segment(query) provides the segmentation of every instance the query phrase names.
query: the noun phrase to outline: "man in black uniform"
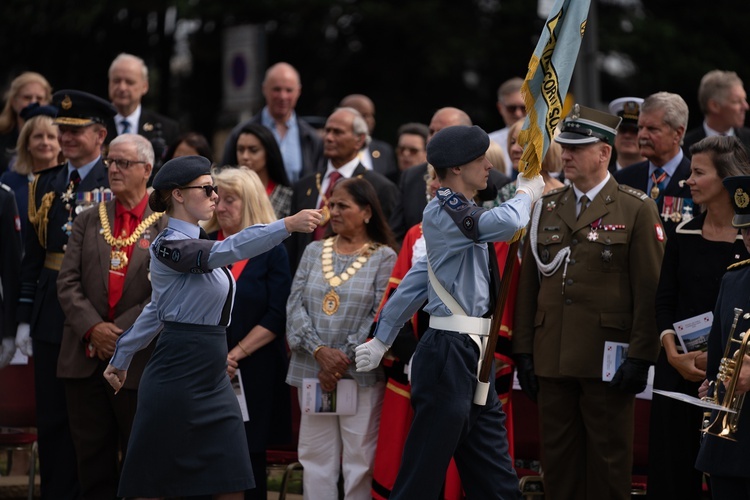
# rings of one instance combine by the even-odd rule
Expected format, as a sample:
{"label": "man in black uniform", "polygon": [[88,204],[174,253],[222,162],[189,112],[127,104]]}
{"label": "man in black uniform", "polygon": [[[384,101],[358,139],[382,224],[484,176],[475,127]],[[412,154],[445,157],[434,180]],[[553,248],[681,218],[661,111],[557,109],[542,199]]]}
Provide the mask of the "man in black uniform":
{"label": "man in black uniform", "polygon": [[76,470],[76,459],[69,429],[64,385],[56,375],[64,318],[57,296],[56,281],[74,219],[81,211],[111,197],[106,170],[101,158],[101,150],[107,135],[106,123],[117,113],[114,107],[106,101],[88,93],[72,90],[62,90],[53,94],[53,103],[59,110],[55,123],[59,126],[61,147],[67,162],[37,175],[30,188],[29,230],[26,235],[25,252],[21,268],[21,287],[17,314],[18,326],[15,343],[26,355],[34,355],[36,403],[42,499],[78,499],[79,491]]}
{"label": "man in black uniform", "polygon": [[13,192],[7,185],[0,183],[0,231],[3,236],[0,240],[0,369],[9,364],[16,350],[13,338],[16,330],[15,311],[20,274],[19,270],[21,259],[20,221]]}

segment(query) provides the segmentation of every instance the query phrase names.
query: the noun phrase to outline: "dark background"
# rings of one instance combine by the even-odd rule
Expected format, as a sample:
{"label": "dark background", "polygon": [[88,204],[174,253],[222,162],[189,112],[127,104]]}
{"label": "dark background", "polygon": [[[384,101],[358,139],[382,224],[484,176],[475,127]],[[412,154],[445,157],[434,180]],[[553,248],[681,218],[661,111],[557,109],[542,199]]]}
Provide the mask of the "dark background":
{"label": "dark background", "polygon": [[[258,55],[269,64],[285,60],[299,69],[304,87],[297,109],[299,115],[328,115],[343,95],[363,92],[376,102],[378,124],[375,136],[394,143],[396,127],[407,121],[428,122],[435,109],[449,104],[466,110],[476,123],[490,132],[503,126],[495,106],[497,85],[511,76],[523,76],[543,25],[535,0],[186,0],[5,0],[0,4],[0,83],[4,89],[22,70],[35,70],[46,76],[55,89],[76,88],[107,97],[107,68],[118,52],[129,52],[144,58],[149,66],[151,86],[145,105],[179,120],[183,130],[196,130],[210,137],[222,128],[235,124],[241,110],[222,111],[222,38],[224,28],[247,24],[263,26],[265,52]],[[750,46],[745,22],[750,6],[745,0],[727,0],[720,2],[688,2],[673,0],[594,0],[597,14],[596,31],[601,94],[599,102],[591,102],[591,96],[574,96],[579,103],[600,108],[613,98],[629,95],[644,97],[660,89],[681,94],[690,107],[690,126],[696,126],[702,119],[696,96],[701,75],[712,69],[734,70],[747,82],[750,75],[744,60]],[[196,29],[179,48],[191,55],[191,70],[172,73],[169,64],[177,48],[173,21],[193,20]],[[626,61],[627,72],[612,68],[612,61]]]}

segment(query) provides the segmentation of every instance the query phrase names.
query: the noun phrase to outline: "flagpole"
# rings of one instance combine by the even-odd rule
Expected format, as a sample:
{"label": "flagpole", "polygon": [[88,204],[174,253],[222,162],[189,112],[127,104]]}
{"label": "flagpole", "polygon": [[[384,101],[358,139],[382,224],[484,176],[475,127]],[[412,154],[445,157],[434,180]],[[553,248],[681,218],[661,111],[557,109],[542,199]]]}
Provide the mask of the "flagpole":
{"label": "flagpole", "polygon": [[[519,143],[525,147],[519,165],[519,174],[529,179],[540,173],[542,160],[554,135],[554,129],[562,119],[562,109],[585,29],[591,0],[556,0],[551,10],[532,58],[522,89],[528,114],[523,129],[519,134]],[[492,318],[490,330],[482,358],[473,403],[482,406],[486,404],[490,386],[489,379],[493,364],[497,340],[504,310],[510,290],[511,278],[516,264],[519,242],[525,232],[521,229],[512,238],[501,277],[501,287]]]}

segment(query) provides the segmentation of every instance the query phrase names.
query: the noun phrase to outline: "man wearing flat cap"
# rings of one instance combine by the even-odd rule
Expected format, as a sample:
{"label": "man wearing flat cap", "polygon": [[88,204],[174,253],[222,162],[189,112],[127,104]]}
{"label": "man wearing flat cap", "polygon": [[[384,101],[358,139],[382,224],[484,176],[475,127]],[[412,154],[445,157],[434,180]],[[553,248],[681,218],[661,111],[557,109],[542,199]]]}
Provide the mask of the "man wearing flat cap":
{"label": "man wearing flat cap", "polygon": [[[549,192],[535,205],[519,278],[512,345],[522,391],[539,405],[545,489],[554,499],[623,500],[630,498],[635,395],[646,388],[649,367],[656,361],[659,347],[654,305],[659,272],[666,239],[654,202],[642,192],[616,183],[607,168],[620,118],[578,105],[564,122],[561,134],[555,140],[561,144],[564,172],[571,185]],[[608,341],[630,345],[621,365],[602,373]]]}
{"label": "man wearing flat cap", "polygon": [[610,102],[608,108],[610,114],[618,116],[622,119],[618,127],[613,146],[614,148],[609,167],[610,172],[613,173],[626,167],[646,160],[641,156],[638,141],[638,120],[640,112],[640,108],[644,100],[638,97],[621,97]]}
{"label": "man wearing flat cap", "polygon": [[114,116],[115,110],[108,102],[93,95],[75,90],[62,90],[54,93],[52,104],[59,109],[55,122],[59,127],[62,152],[68,162],[37,174],[30,188],[29,229],[26,234],[25,251],[21,271],[21,289],[17,313],[18,327],[15,344],[26,354],[34,356],[35,381],[41,486],[42,498],[59,499],[78,498],[79,492],[76,469],[76,458],[69,427],[64,384],[56,375],[65,318],[58,301],[56,282],[74,220],[81,211],[110,198],[107,175],[101,156],[101,149],[107,135],[106,122]]}
{"label": "man wearing flat cap", "polygon": [[[703,435],[695,466],[700,471],[710,474],[712,499],[750,500],[750,470],[747,466],[750,456],[750,411],[739,411],[736,432],[731,440],[716,435],[714,430]],[[750,311],[750,297],[747,292],[750,275],[750,259],[730,265],[723,276],[714,312],[714,317],[709,336],[705,386],[710,382],[716,381],[722,359],[731,335],[735,341],[741,338],[741,333],[750,329],[750,321],[746,313]],[[745,247],[750,253],[750,176],[735,176],[723,179],[724,187],[728,192],[734,206],[733,226],[740,228]],[[746,394],[750,387],[750,357],[746,354],[743,360],[736,386],[736,394]],[[716,411],[712,411],[710,422],[722,421],[722,415]],[[735,348],[730,350],[730,355],[736,352],[740,344],[735,344]],[[714,386],[709,395],[718,389]]]}
{"label": "man wearing flat cap", "polygon": [[381,312],[374,339],[355,348],[357,371],[368,371],[377,367],[403,325],[426,300],[425,310],[430,316],[429,328],[421,338],[411,362],[412,403],[414,415],[391,499],[437,498],[450,460],[454,457],[468,498],[495,499],[520,499],[517,477],[510,461],[503,413],[494,388],[494,377],[490,377],[489,394],[480,405],[474,402],[479,367],[486,341],[499,283],[490,258],[488,243],[508,240],[527,225],[531,205],[543,192],[544,182],[539,175],[531,179],[519,178],[516,197],[493,209],[479,208],[472,200],[477,191],[486,188],[492,166],[485,156],[489,143],[489,136],[477,126],[449,126],[435,134],[427,147],[427,159],[434,167],[441,186],[423,212],[423,230],[427,254],[413,265]]}

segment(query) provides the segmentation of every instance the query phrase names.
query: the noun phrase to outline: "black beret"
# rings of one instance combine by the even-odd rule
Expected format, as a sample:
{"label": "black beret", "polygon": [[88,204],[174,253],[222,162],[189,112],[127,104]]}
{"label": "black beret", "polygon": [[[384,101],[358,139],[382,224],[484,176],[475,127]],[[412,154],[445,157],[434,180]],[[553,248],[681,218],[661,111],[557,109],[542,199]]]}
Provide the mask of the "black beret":
{"label": "black beret", "polygon": [[58,115],[58,109],[54,106],[50,105],[46,105],[42,106],[37,102],[35,102],[30,104],[21,110],[20,115],[24,120],[28,120],[33,117],[42,115],[54,118]]}
{"label": "black beret", "polygon": [[723,182],[725,188],[729,193],[734,209],[735,214],[732,223],[734,227],[742,228],[750,226],[750,176],[734,176],[725,178]]}
{"label": "black beret", "polygon": [[75,90],[61,90],[53,94],[52,103],[59,110],[55,119],[55,123],[59,125],[84,127],[96,123],[105,124],[118,113],[111,103],[101,98],[89,93]]}
{"label": "black beret", "polygon": [[164,163],[155,176],[153,182],[153,188],[157,190],[172,189],[186,186],[191,182],[197,178],[204,175],[210,175],[211,171],[211,162],[206,158],[202,156],[193,155],[174,158]]}
{"label": "black beret", "polygon": [[486,153],[489,147],[490,141],[488,134],[478,126],[466,126],[461,125],[447,127],[436,133],[429,142],[427,146],[427,161],[436,168],[450,168],[464,165],[473,161]]}

